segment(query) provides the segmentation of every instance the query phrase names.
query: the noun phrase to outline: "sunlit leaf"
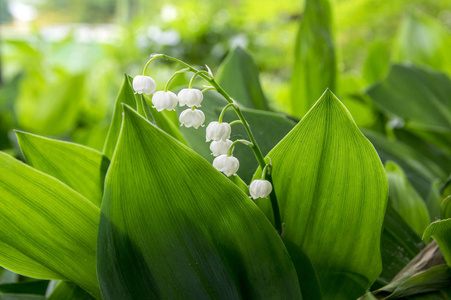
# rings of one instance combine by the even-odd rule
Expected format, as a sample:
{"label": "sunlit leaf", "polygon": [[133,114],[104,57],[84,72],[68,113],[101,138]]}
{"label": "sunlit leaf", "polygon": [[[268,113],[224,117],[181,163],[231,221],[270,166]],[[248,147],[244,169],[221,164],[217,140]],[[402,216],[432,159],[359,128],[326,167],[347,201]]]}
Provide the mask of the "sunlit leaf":
{"label": "sunlit leaf", "polygon": [[101,153],[97,151],[77,144],[50,139],[28,133],[16,131],[21,150],[27,163],[36,169],[41,171],[58,179],[84,196],[96,205],[100,207],[103,194],[103,184],[105,175],[110,161]]}
{"label": "sunlit leaf", "polygon": [[[281,142],[266,155],[272,160],[272,177],[274,181],[274,188],[280,205],[282,222],[285,223],[285,237],[306,252],[318,274],[325,299],[354,299],[364,294],[380,273],[382,268],[380,253],[381,230],[387,202],[388,184],[382,164],[374,148],[358,129],[349,113],[343,105],[328,89],[311,110]],[[271,220],[272,210],[268,199],[261,199],[256,202]]]}
{"label": "sunlit leaf", "polygon": [[95,260],[96,240],[99,210],[96,206],[78,193],[54,178],[37,171],[0,151],[0,191],[2,198],[0,205],[1,216],[0,221],[0,265],[15,272],[32,277],[47,279],[65,279],[73,281],[98,298],[100,294],[96,277]]}
{"label": "sunlit leaf", "polygon": [[145,120],[130,108],[125,107],[123,124],[119,140],[106,179],[98,239],[97,265],[99,281],[104,298],[136,299],[157,298],[180,299],[195,299],[206,298],[229,299],[237,298],[258,299],[272,297],[278,299],[302,299],[295,269],[279,236],[256,206],[238,187],[218,172],[201,157]]}
{"label": "sunlit leaf", "polygon": [[303,117],[304,115],[327,88],[335,90],[336,78],[336,63],[335,50],[332,33],[332,21],[331,10],[329,0],[306,0],[305,9],[301,20],[296,42],[295,55],[295,59],[291,84],[291,114],[297,117]]}

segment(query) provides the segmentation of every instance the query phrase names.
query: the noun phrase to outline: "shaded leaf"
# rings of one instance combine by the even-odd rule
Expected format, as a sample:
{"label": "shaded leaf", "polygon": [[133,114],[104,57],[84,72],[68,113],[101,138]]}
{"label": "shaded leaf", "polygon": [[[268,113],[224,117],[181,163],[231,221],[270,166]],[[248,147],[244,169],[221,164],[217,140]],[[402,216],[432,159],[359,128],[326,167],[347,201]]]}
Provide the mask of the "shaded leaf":
{"label": "shaded leaf", "polygon": [[332,33],[332,21],[331,10],[329,0],[307,0],[297,36],[295,51],[295,59],[291,84],[291,114],[297,117],[303,117],[304,115],[327,88],[335,90],[336,80],[336,63],[335,50]]}
{"label": "shaded leaf", "polygon": [[93,300],[94,298],[72,282],[62,281],[55,287],[55,288],[51,294],[47,297],[47,300]]}
{"label": "shaded leaf", "polygon": [[41,171],[58,179],[70,187],[84,196],[93,203],[99,207],[102,199],[104,178],[110,161],[101,153],[93,149],[80,145],[72,143],[55,140],[23,132],[17,131],[16,133],[22,153],[27,163],[36,169]]}
{"label": "shaded leaf", "polygon": [[447,196],[449,197],[445,198],[441,204],[441,217],[442,219],[446,219],[451,218],[451,196]]}
{"label": "shaded leaf", "polygon": [[220,66],[216,78],[217,82],[227,91],[227,93],[239,103],[246,107],[264,110],[268,110],[268,106],[260,84],[258,67],[250,54],[242,48],[238,47],[231,51]]}
{"label": "shaded leaf", "polygon": [[[349,113],[343,105],[328,89],[311,110],[281,142],[266,155],[272,160],[272,177],[281,212],[281,218],[285,225],[285,238],[304,250],[310,259],[319,277],[324,299],[346,299],[357,298],[365,293],[378,276],[382,268],[379,246],[382,226],[387,201],[388,185],[383,167],[374,148],[358,129]],[[271,220],[272,210],[268,199],[261,199],[256,202]],[[261,176],[258,171],[255,176]]]}
{"label": "shaded leaf", "polygon": [[394,162],[388,161],[385,165],[389,186],[389,205],[392,205],[394,208],[409,225],[419,234],[429,225],[430,219],[426,205],[407,179],[402,169]]}
{"label": "shaded leaf", "polygon": [[4,284],[0,284],[0,294],[4,293],[9,294],[24,294],[41,295],[45,295],[45,292],[49,281],[45,280],[31,280],[33,281],[29,281],[17,283]]}
{"label": "shaded leaf", "polygon": [[425,231],[423,235],[423,239],[427,242],[431,240],[431,236],[436,241],[447,263],[447,265],[451,267],[451,219],[443,219],[445,220],[438,221],[431,223],[429,227]]}
{"label": "shaded leaf", "polygon": [[98,238],[98,277],[104,298],[138,299],[147,298],[197,299],[202,298],[228,299],[235,298],[259,299],[267,297],[301,299],[297,275],[287,252],[276,232],[260,211],[238,187],[223,176],[201,157],[145,120],[126,105],[120,138],[107,175]]}
{"label": "shaded leaf", "polygon": [[100,295],[96,278],[95,261],[95,244],[99,212],[98,208],[82,196],[54,178],[35,170],[4,153],[0,153],[0,191],[2,198],[0,205],[1,216],[0,221],[0,264],[13,271],[27,276],[46,279],[67,279],[75,282],[96,297]]}

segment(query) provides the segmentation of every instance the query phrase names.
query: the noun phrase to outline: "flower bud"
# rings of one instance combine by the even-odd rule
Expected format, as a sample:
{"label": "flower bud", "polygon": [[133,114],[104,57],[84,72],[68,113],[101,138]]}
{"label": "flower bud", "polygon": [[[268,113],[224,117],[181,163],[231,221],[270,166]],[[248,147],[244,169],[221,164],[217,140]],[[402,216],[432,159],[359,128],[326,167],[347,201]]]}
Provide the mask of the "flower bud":
{"label": "flower bud", "polygon": [[172,92],[168,91],[169,92],[159,91],[154,94],[152,98],[152,102],[157,111],[162,111],[165,109],[169,111],[174,109],[177,105],[178,99],[176,95]]}
{"label": "flower bud", "polygon": [[140,75],[136,75],[133,80],[133,89],[134,89],[136,93],[141,94],[145,93],[145,94],[149,95],[153,93],[154,92],[156,88],[156,84],[154,80],[151,77],[147,76]]}
{"label": "flower bud", "polygon": [[224,155],[222,154],[227,154],[229,149],[233,142],[232,141],[227,139],[226,141],[218,140],[220,141],[213,141],[210,145],[210,150],[212,151],[212,155],[215,156]]}
{"label": "flower bud", "polygon": [[255,180],[250,184],[249,191],[250,193],[252,198],[254,199],[267,197],[271,192],[272,190],[272,186],[270,182],[266,180]]}
{"label": "flower bud", "polygon": [[194,127],[196,130],[199,126],[203,126],[202,125],[205,120],[205,116],[204,114],[201,110],[193,109],[195,110],[189,109],[187,109],[182,112],[179,117],[179,122],[180,120],[181,125],[184,125],[189,128],[190,127]]}
{"label": "flower bud", "polygon": [[207,142],[211,140],[215,141],[219,141],[220,140],[225,141],[230,138],[231,130],[231,126],[227,123],[212,122],[207,126],[206,133],[206,140]]}
{"label": "flower bud", "polygon": [[202,106],[200,105],[203,99],[203,95],[201,91],[197,89],[182,89],[178,94],[179,101],[179,105],[182,106],[187,105],[188,107],[192,107],[194,106],[198,107]]}
{"label": "flower bud", "polygon": [[239,167],[239,162],[237,158],[232,156],[223,155],[219,155],[221,156],[216,157],[213,162],[213,166],[219,171],[223,172],[228,177],[235,174],[238,171]]}

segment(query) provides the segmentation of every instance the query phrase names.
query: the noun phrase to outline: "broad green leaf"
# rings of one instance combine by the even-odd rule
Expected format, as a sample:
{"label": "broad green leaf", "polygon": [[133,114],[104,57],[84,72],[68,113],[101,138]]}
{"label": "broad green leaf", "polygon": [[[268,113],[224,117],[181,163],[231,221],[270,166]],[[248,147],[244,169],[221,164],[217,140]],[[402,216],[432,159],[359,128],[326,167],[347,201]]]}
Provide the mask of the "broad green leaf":
{"label": "broad green leaf", "polygon": [[367,84],[372,84],[384,78],[389,69],[390,63],[390,50],[389,46],[385,43],[381,41],[377,41],[372,43],[368,51],[368,54],[364,64],[362,72],[362,76],[365,80]]}
{"label": "broad green leaf", "polygon": [[385,165],[389,186],[389,203],[417,233],[421,234],[425,228],[429,225],[430,219],[427,208],[423,200],[410,183],[406,177],[402,169],[394,162],[388,161]]}
{"label": "broad green leaf", "polygon": [[[432,185],[430,191],[427,198],[426,199],[426,205],[430,216],[432,221],[439,219],[441,215],[441,205],[442,201],[441,196],[439,192],[440,186],[440,182],[441,181],[437,180],[432,183]],[[442,218],[446,218],[443,216],[442,214]]]}
{"label": "broad green leaf", "polygon": [[387,139],[385,136],[375,132],[367,130],[363,130],[363,132],[368,139],[373,143],[380,157],[383,162],[394,161],[404,170],[408,179],[419,193],[422,197],[426,197],[429,192],[431,184],[438,178],[443,180],[446,179],[447,175],[437,164],[428,157],[419,152],[414,148],[407,145],[399,141]]}
{"label": "broad green leaf", "polygon": [[93,300],[94,298],[87,293],[82,289],[76,285],[74,283],[65,281],[61,281],[55,288],[51,294],[47,297],[47,300]]}
{"label": "broad green leaf", "polygon": [[120,90],[117,97],[113,114],[110,126],[105,143],[103,151],[104,155],[108,158],[111,159],[118,139],[121,126],[122,118],[122,105],[126,104],[136,109],[137,108],[137,104],[132,87],[130,85],[128,75],[124,74],[124,79]]}
{"label": "broad green leaf", "polygon": [[220,66],[216,78],[218,82],[227,92],[234,99],[245,107],[263,110],[268,110],[268,105],[261,87],[259,79],[259,72],[258,67],[249,53],[240,47],[237,47],[231,51]]}
{"label": "broad green leaf", "polygon": [[427,69],[423,69],[410,65],[392,65],[387,78],[383,81],[370,88],[367,92],[376,104],[381,107],[384,111],[402,118],[406,120],[409,127],[425,129],[436,131],[444,131],[449,133],[451,130],[451,96],[451,80],[444,74]]}
{"label": "broad green leaf", "polygon": [[299,118],[304,116],[304,115],[327,88],[335,90],[336,80],[336,63],[335,50],[332,33],[332,15],[329,0],[307,0],[297,36],[295,51],[295,59],[291,84],[291,114]]}
{"label": "broad green leaf", "polygon": [[110,161],[100,152],[84,146],[72,143],[55,140],[23,132],[17,131],[16,133],[22,153],[27,163],[34,168],[54,177],[66,184],[70,187],[84,196],[97,206],[100,206],[103,194],[103,188],[104,178]]}
{"label": "broad green leaf", "polygon": [[407,224],[391,205],[388,205],[383,224],[383,229],[381,239],[381,252],[383,269],[377,280],[373,286],[373,288],[379,288],[386,285],[412,260],[425,246],[425,244],[412,228]]}
{"label": "broad green leaf", "polygon": [[126,106],[121,134],[107,175],[98,236],[97,267],[103,298],[138,299],[158,298],[169,299],[201,299],[205,298],[226,299],[244,298],[251,299],[273,298],[278,299],[302,299],[296,272],[281,239],[255,204],[234,184],[218,172],[201,157],[188,148],[157,128]]}
{"label": "broad green leaf", "polygon": [[[309,112],[283,140],[266,155],[272,160],[272,177],[281,212],[281,218],[285,225],[285,238],[304,250],[318,274],[325,299],[355,299],[364,294],[381,272],[380,242],[382,225],[387,202],[388,184],[382,164],[374,148],[359,130],[346,109],[329,89],[323,95]],[[256,202],[271,220],[272,212],[270,203],[267,199],[261,199]]]}
{"label": "broad green leaf", "polygon": [[[27,276],[48,279],[64,279],[71,280],[96,297],[100,296],[96,275],[95,263],[96,241],[99,211],[95,205],[63,183],[28,166],[3,153],[0,153],[0,191],[2,198],[0,205],[1,216],[0,221],[0,249],[7,249],[0,252],[0,265],[13,271]],[[37,267],[36,269],[30,269],[30,262]],[[21,261],[25,256],[27,260]]]}
{"label": "broad green leaf", "polygon": [[[295,123],[282,114],[242,108],[242,111],[250,126],[256,140],[264,155],[268,152],[294,127]],[[206,137],[206,128],[209,123],[218,120],[221,110],[228,103],[219,94],[211,92],[205,93],[201,108],[205,115],[205,127],[200,127],[197,129],[181,127],[182,132],[190,147],[208,161],[212,162],[214,158],[211,154],[209,147],[209,143],[205,143]],[[240,144],[235,148],[234,155],[240,160],[240,168],[237,173],[245,182],[250,182],[254,172],[258,165],[254,155],[250,148]],[[246,132],[241,124],[232,125],[232,131],[231,140],[242,139],[249,139]],[[238,119],[234,111],[230,109],[226,113],[224,117],[224,122],[229,122]],[[179,114],[183,108],[177,110]]]}
{"label": "broad green leaf", "polygon": [[423,239],[427,242],[431,240],[431,236],[436,241],[439,246],[442,253],[447,263],[447,265],[451,267],[451,219],[444,219],[444,220],[433,222],[429,226],[425,231],[423,235]]}

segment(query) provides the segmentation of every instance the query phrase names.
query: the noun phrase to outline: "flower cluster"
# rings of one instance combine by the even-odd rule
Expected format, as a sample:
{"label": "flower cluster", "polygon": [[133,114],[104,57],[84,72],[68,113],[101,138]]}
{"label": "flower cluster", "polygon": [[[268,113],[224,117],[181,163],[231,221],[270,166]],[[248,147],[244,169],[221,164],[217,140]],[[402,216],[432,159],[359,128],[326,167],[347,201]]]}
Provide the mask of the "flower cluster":
{"label": "flower cluster", "polygon": [[155,92],[156,86],[155,82],[150,76],[136,75],[133,80],[133,87],[136,93],[151,95],[153,92],[152,103],[154,108],[159,112],[166,110],[170,111],[174,110],[178,103],[180,107],[186,106],[191,107],[183,111],[180,115],[179,120],[181,124],[187,127],[193,127],[197,129],[198,127],[203,126],[205,119],[205,114],[200,110],[194,108],[196,107],[200,107],[203,99],[203,95],[201,91],[197,89],[182,89],[177,95],[170,91],[159,91]]}
{"label": "flower cluster", "polygon": [[[197,74],[197,72],[193,77],[188,88],[183,89],[177,94],[167,90],[167,86],[172,78],[167,83],[164,91],[159,91],[155,92],[156,88],[155,82],[150,76],[138,75],[133,78],[133,88],[137,94],[143,94],[152,95],[152,101],[153,107],[159,112],[166,110],[170,111],[174,110],[177,105],[181,107],[188,106],[189,108],[181,112],[179,118],[181,126],[192,127],[196,129],[203,125],[205,120],[205,116],[203,112],[196,108],[200,107],[203,100],[203,94],[201,90],[191,88],[192,82]],[[211,122],[206,129],[206,141],[211,142],[210,147],[212,154],[215,158],[213,162],[213,166],[228,177],[236,174],[239,168],[239,160],[232,155],[233,149],[236,142],[242,142],[252,146],[253,144],[247,141],[239,140],[234,143],[230,140],[231,130],[230,124],[222,121],[223,114],[227,108],[235,104],[231,103],[224,108],[219,118],[218,122]],[[249,188],[249,191],[252,198],[265,198],[272,192],[272,186],[270,182],[264,179],[266,167],[263,171],[261,180],[253,180]]]}

